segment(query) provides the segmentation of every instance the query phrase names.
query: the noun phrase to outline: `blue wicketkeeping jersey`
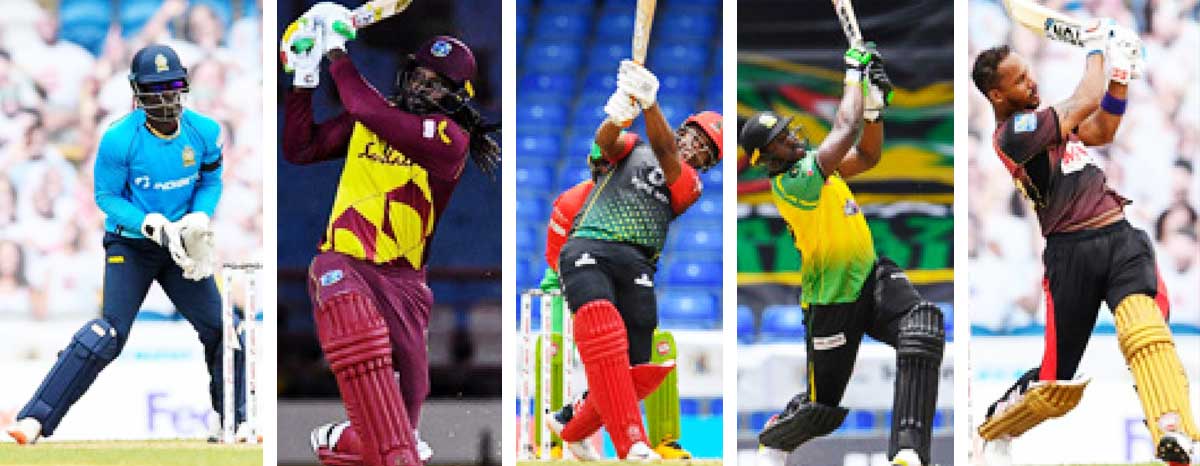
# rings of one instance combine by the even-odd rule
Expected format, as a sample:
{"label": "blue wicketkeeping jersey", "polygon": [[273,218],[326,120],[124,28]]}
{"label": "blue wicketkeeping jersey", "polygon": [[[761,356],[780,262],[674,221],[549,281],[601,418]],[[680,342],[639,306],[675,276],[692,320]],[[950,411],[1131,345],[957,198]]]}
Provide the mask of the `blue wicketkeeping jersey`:
{"label": "blue wicketkeeping jersey", "polygon": [[94,170],[96,203],[106,215],[105,230],[128,237],[141,239],[140,228],[146,214],[157,212],[173,222],[190,212],[205,212],[211,217],[221,194],[222,153],[219,124],[214,120],[189,110],[183,112],[179,130],[174,137],[160,137],[147,129],[145,110],[137,109],[113,124],[104,134],[99,147]]}

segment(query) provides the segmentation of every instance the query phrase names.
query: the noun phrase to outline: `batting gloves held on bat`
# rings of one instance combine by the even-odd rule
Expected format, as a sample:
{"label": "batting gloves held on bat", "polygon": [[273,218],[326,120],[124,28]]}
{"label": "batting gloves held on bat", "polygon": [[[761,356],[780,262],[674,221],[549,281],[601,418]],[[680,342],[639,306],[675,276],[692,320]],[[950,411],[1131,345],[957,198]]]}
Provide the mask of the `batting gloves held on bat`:
{"label": "batting gloves held on bat", "polygon": [[1135,32],[1125,27],[1119,26],[1113,28],[1112,32],[1107,41],[1105,51],[1109,79],[1122,84],[1128,84],[1130,80],[1140,79],[1144,65],[1144,48],[1140,39]]}
{"label": "batting gloves held on bat", "polygon": [[346,40],[352,40],[357,36],[350,10],[342,5],[330,2],[320,2],[309,9],[303,16],[308,18],[318,26],[322,35],[322,55],[332,50],[338,50],[345,51]]}
{"label": "batting gloves held on bat", "polygon": [[293,86],[297,88],[305,88],[309,89],[317,87],[319,83],[319,68],[324,48],[322,42],[322,35],[318,25],[308,18],[301,17],[288,26],[281,40],[281,56],[285,72],[293,72]]}
{"label": "batting gloves held on bat", "polygon": [[606,114],[609,121],[618,126],[623,128],[628,127],[631,123],[638,115],[640,111],[632,96],[621,89],[617,89],[609,98],[604,108]]}
{"label": "batting gloves held on bat", "polygon": [[844,59],[847,66],[845,78],[845,83],[856,83],[861,82],[862,76],[868,65],[873,61],[875,56],[869,48],[864,45],[857,45],[849,48],[844,55]]}
{"label": "batting gloves held on bat", "polygon": [[864,106],[863,119],[873,123],[879,121],[882,110],[891,103],[893,92],[893,86],[884,69],[882,60],[870,64],[867,69],[867,79],[864,83]]}
{"label": "batting gloves held on bat", "polygon": [[659,82],[656,76],[645,67],[630,60],[623,60],[620,64],[617,80],[618,89],[633,97],[643,109],[649,108],[655,104],[657,91],[659,87]]}
{"label": "batting gloves held on bat", "polygon": [[1080,35],[1080,39],[1085,50],[1087,50],[1089,55],[1093,53],[1104,53],[1106,49],[1106,45],[1114,26],[1117,26],[1114,20],[1107,18],[1101,18],[1096,20],[1083,29]]}

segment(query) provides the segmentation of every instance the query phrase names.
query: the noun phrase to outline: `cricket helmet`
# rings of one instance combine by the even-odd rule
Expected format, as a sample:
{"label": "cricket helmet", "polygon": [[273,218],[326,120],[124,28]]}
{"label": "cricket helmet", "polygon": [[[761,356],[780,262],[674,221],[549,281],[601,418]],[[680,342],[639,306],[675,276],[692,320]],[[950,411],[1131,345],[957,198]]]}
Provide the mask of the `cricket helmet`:
{"label": "cricket helmet", "polygon": [[707,167],[714,166],[722,160],[723,154],[723,118],[721,114],[713,111],[704,111],[690,116],[684,121],[684,126],[691,124],[701,129],[715,145],[716,149],[715,159]]}
{"label": "cricket helmet", "polygon": [[781,117],[772,112],[764,111],[756,114],[744,123],[739,135],[739,144],[747,154],[751,165],[756,165],[760,162],[761,151],[787,129],[792,121],[792,117]]}
{"label": "cricket helmet", "polygon": [[146,109],[147,118],[160,121],[176,121],[182,113],[182,103],[181,94],[187,92],[189,88],[186,69],[173,49],[165,45],[153,44],[140,49],[133,57],[130,67],[129,81],[138,106]]}
{"label": "cricket helmet", "polygon": [[[398,73],[396,83],[397,96],[396,101],[415,113],[454,113],[476,94],[472,80],[476,77],[477,67],[476,60],[470,48],[458,39],[450,36],[435,36],[421,45],[414,54],[409,55],[407,62]],[[435,99],[416,91],[417,88],[426,87],[431,84],[440,85],[440,83],[424,83],[414,82],[419,78],[415,72],[418,67],[432,71],[449,85],[444,96]]]}

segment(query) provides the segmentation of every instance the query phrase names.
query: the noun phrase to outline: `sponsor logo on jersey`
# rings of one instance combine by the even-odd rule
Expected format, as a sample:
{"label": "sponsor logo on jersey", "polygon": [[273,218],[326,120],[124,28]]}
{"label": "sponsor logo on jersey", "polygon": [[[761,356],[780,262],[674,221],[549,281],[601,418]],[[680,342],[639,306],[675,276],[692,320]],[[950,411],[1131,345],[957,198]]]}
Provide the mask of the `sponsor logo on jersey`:
{"label": "sponsor logo on jersey", "polygon": [[151,189],[159,191],[169,191],[186,187],[190,185],[199,178],[199,174],[193,174],[178,179],[162,181],[157,181],[153,182],[148,176],[140,176],[134,179],[134,184],[140,188],[145,189]]}
{"label": "sponsor logo on jersey", "polygon": [[657,189],[662,187],[666,184],[665,175],[659,167],[645,168],[631,178],[631,183],[635,189],[644,193],[665,204],[670,204],[670,197]]}
{"label": "sponsor logo on jersey", "polygon": [[635,278],[634,283],[640,286],[651,288],[654,286],[652,279],[647,274],[643,273],[640,277]]}
{"label": "sponsor logo on jersey", "polygon": [[845,216],[851,216],[856,215],[860,213],[860,209],[853,199],[847,199],[843,208]]}
{"label": "sponsor logo on jersey", "polygon": [[813,346],[815,350],[829,350],[834,349],[843,345],[847,342],[844,333],[840,332],[831,336],[821,337],[813,337]]}
{"label": "sponsor logo on jersey", "polygon": [[1094,157],[1081,141],[1070,141],[1064,147],[1060,164],[1061,169],[1064,175],[1075,173],[1083,169],[1088,165],[1092,165],[1099,166]]}
{"label": "sponsor logo on jersey", "polygon": [[385,143],[369,142],[364,147],[362,152],[358,154],[358,157],[364,159],[387,165],[400,166],[413,165],[412,161],[400,151],[392,148],[390,144]]}
{"label": "sponsor logo on jersey", "polygon": [[182,161],[184,168],[194,166],[196,162],[195,153],[194,149],[189,146],[185,146],[182,152]]}
{"label": "sponsor logo on jersey", "polygon": [[1014,133],[1025,133],[1034,131],[1037,127],[1037,118],[1035,113],[1031,112],[1026,112],[1017,115],[1014,119]]}
{"label": "sponsor logo on jersey", "polygon": [[342,280],[344,276],[344,272],[340,269],[334,269],[328,271],[321,275],[319,279],[320,283],[322,287],[327,287],[337,283]]}

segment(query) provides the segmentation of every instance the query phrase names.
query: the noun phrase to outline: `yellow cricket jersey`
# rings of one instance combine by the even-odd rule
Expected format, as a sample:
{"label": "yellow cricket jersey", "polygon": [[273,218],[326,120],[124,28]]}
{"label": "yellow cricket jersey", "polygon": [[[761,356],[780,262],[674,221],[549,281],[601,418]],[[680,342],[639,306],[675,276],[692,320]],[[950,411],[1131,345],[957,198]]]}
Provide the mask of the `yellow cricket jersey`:
{"label": "yellow cricket jersey", "polygon": [[793,233],[794,243],[801,255],[802,305],[854,302],[876,259],[873,243],[865,218],[844,180],[835,173],[827,178],[823,176],[816,161],[816,152],[810,152],[788,171],[771,178],[772,197],[777,208]]}
{"label": "yellow cricket jersey", "polygon": [[416,269],[423,267],[425,249],[434,229],[436,212],[428,171],[361,124],[356,122],[349,143],[346,161],[339,183],[321,251],[333,251],[378,264],[385,264],[402,259]]}

